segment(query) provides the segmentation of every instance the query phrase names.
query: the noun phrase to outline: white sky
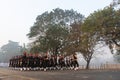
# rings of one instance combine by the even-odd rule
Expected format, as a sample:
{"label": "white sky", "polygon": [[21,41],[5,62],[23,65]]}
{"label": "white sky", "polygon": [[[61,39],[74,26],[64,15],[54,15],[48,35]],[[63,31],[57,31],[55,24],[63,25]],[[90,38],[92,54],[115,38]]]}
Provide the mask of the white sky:
{"label": "white sky", "polygon": [[37,16],[45,12],[46,11],[52,11],[50,10],[60,7],[58,8],[65,9],[73,9],[78,12],[86,16],[87,16],[91,13],[95,11],[95,10],[102,9],[106,6],[107,6],[113,1],[111,0],[0,0],[0,47],[8,42],[8,40],[17,41],[15,42],[20,42],[21,46],[24,43],[28,43],[29,41],[28,37],[25,35],[29,33],[30,26],[31,27],[33,25]]}

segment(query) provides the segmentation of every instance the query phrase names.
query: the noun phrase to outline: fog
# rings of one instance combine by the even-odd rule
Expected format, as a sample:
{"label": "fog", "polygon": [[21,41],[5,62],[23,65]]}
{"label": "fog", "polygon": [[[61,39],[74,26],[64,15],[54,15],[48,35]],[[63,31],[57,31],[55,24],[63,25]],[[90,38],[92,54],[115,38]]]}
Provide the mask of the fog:
{"label": "fog", "polygon": [[[112,64],[119,63],[115,60],[114,55],[115,54],[112,54],[109,48],[107,47],[109,46],[104,46],[94,52],[93,56],[91,60],[90,65],[95,65],[108,64]],[[78,59],[79,65],[86,65],[86,62],[83,57],[79,52],[78,55]]]}
{"label": "fog", "polygon": [[0,67],[8,67],[9,65],[9,63],[0,63]]}

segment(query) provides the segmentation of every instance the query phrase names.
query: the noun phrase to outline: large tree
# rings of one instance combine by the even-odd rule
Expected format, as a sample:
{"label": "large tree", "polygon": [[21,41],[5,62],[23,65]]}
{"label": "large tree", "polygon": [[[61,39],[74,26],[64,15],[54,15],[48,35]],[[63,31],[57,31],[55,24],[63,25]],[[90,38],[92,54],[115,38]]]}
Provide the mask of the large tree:
{"label": "large tree", "polygon": [[50,52],[55,53],[57,53],[61,51],[59,50],[63,48],[65,44],[63,43],[65,43],[67,34],[69,33],[70,25],[71,24],[75,22],[77,22],[78,23],[83,21],[84,17],[84,16],[79,13],[75,12],[77,11],[71,10],[64,10],[57,8],[56,9],[52,9],[54,10],[50,12],[46,12],[40,15],[36,18],[36,21],[34,25],[32,26],[28,35],[29,38],[34,38],[34,47],[33,49],[39,48],[37,49],[40,53],[41,50],[42,52],[45,51],[43,52],[50,50]]}
{"label": "large tree", "polygon": [[96,11],[88,16],[85,20],[83,26],[82,24],[82,29],[81,48],[80,48],[85,60],[87,61],[87,65],[86,68],[89,68],[89,63],[95,50],[95,45],[96,45],[101,42],[105,42],[106,44],[107,45],[108,45],[112,53],[113,53],[113,45],[116,45],[118,48],[120,45],[120,19],[119,14],[120,16],[120,10],[116,10],[111,6],[107,7],[106,7],[102,10],[100,10]]}

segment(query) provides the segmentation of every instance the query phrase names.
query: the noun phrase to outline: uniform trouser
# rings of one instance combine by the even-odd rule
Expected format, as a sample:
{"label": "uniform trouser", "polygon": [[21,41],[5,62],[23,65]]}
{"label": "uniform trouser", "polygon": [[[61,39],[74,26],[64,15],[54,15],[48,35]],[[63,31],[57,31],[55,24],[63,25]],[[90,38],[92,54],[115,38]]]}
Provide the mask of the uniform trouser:
{"label": "uniform trouser", "polygon": [[63,67],[65,67],[65,62],[64,61],[60,61],[60,65],[61,69]]}
{"label": "uniform trouser", "polygon": [[76,67],[79,67],[79,65],[76,59],[73,64],[75,68]]}
{"label": "uniform trouser", "polygon": [[43,67],[44,68],[49,67],[49,60],[44,60]]}

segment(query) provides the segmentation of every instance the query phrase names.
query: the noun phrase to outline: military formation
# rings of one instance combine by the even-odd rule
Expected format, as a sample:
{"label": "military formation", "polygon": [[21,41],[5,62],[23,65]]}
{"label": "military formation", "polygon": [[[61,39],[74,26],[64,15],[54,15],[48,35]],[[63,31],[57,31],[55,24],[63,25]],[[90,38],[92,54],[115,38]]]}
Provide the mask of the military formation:
{"label": "military formation", "polygon": [[25,53],[22,55],[16,56],[10,59],[9,63],[9,67],[13,67],[14,69],[25,70],[44,70],[42,71],[50,70],[54,70],[59,69],[57,70],[72,69],[77,70],[79,66],[78,62],[77,61],[77,55],[75,54],[69,56],[59,55],[51,55],[47,53],[43,55],[37,54],[29,54]]}

